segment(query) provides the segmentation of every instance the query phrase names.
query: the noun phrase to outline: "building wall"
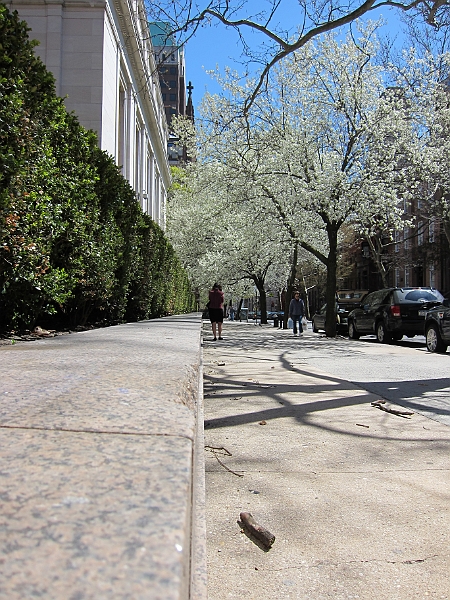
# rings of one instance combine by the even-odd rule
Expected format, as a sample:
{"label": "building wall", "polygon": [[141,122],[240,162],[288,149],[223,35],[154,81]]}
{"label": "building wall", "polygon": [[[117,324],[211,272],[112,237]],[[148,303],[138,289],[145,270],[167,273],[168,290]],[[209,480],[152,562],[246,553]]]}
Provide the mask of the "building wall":
{"label": "building wall", "polygon": [[167,191],[171,181],[167,155],[168,128],[143,4],[142,0],[9,0],[10,10],[16,10],[31,28],[30,38],[40,41],[36,53],[55,76],[57,95],[64,97],[67,109],[76,113],[82,125],[97,132],[100,147],[112,155],[135,191],[143,210],[164,228]]}
{"label": "building wall", "polygon": [[[427,212],[427,206],[418,207],[416,203],[412,207],[408,207],[405,216],[409,217],[413,214],[417,216],[415,227],[406,227],[401,231],[394,232],[394,240],[385,246],[384,259],[388,269],[387,285],[395,287],[415,287],[428,286],[436,288],[445,294],[450,293],[450,248],[442,226],[440,219],[431,217]],[[373,291],[383,287],[383,282],[368,248],[368,244],[360,241],[351,246],[347,246],[344,259],[353,265],[353,270],[341,281],[341,286],[347,289],[366,289]]]}

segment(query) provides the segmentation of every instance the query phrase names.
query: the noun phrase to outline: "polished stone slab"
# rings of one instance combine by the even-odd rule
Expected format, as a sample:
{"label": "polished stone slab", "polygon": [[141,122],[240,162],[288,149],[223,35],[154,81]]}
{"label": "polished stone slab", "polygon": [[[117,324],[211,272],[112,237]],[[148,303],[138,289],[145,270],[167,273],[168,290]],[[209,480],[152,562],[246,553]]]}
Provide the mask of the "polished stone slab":
{"label": "polished stone slab", "polygon": [[0,348],[0,598],[19,599],[30,597],[77,599],[128,598],[173,599],[206,597],[205,564],[203,433],[201,383],[200,316],[189,315],[123,325]]}

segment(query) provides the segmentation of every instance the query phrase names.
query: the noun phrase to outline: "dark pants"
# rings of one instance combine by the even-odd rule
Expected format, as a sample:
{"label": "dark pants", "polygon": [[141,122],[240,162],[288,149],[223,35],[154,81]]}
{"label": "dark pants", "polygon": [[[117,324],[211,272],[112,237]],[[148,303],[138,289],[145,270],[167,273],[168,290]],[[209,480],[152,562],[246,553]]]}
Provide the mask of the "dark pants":
{"label": "dark pants", "polygon": [[297,321],[298,323],[298,327],[299,333],[303,333],[302,321],[303,315],[291,315],[291,318],[293,322],[293,333],[297,335]]}

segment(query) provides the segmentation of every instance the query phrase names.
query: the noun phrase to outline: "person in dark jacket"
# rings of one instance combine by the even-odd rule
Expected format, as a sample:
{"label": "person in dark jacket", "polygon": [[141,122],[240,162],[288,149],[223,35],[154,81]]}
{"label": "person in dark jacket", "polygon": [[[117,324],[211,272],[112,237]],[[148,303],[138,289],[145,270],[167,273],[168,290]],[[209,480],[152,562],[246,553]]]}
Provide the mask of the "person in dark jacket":
{"label": "person in dark jacket", "polygon": [[215,342],[217,339],[217,331],[218,333],[218,339],[222,341],[223,313],[224,295],[222,291],[221,286],[216,282],[213,287],[209,292],[209,316],[212,326],[212,330]]}
{"label": "person in dark jacket", "polygon": [[305,308],[303,300],[300,298],[300,294],[298,291],[294,291],[294,296],[291,301],[289,307],[289,316],[293,322],[293,334],[297,336],[297,322],[298,324],[298,328],[299,334],[303,334],[302,320],[305,313]]}

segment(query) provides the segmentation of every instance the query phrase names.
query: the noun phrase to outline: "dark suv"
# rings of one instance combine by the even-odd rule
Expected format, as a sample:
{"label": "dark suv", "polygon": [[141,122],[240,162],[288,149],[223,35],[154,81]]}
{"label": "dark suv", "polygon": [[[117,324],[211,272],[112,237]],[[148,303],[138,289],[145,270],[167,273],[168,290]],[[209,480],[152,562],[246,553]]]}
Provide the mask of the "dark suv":
{"label": "dark suv", "polygon": [[450,345],[450,299],[445,299],[442,304],[430,310],[427,314],[425,324],[425,333],[427,349],[431,352],[446,352],[448,345]]}
{"label": "dark suv", "polygon": [[425,335],[425,318],[428,311],[435,306],[440,305],[444,298],[438,291],[432,288],[418,288],[407,287],[403,288],[389,288],[370,293],[364,298],[363,303],[349,314],[348,321],[349,337],[356,340],[362,335],[375,334],[379,342],[385,342],[398,341],[405,335],[409,337],[416,335]]}

